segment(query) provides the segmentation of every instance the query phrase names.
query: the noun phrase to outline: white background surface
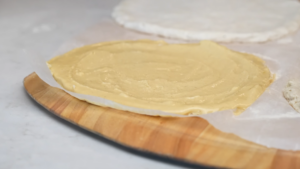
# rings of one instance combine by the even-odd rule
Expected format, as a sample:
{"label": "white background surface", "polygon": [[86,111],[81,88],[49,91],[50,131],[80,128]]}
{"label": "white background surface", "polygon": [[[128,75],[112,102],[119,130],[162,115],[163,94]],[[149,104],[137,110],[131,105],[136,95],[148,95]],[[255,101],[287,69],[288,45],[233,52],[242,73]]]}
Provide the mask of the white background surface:
{"label": "white background surface", "polygon": [[[145,158],[123,150],[104,141],[98,137],[82,130],[54,116],[39,106],[27,95],[23,86],[23,79],[28,75],[34,71],[27,61],[27,57],[23,50],[28,48],[35,49],[39,49],[39,53],[46,55],[52,54],[59,44],[69,37],[73,36],[78,32],[106,18],[109,18],[112,7],[119,2],[115,0],[35,0],[0,0],[0,7],[0,116],[0,169],[78,169],[87,168],[92,169],[96,168],[113,169],[125,168],[132,169],[136,168],[143,169],[149,169],[153,168],[157,169],[184,168],[166,163]],[[48,36],[39,36],[46,32]]]}

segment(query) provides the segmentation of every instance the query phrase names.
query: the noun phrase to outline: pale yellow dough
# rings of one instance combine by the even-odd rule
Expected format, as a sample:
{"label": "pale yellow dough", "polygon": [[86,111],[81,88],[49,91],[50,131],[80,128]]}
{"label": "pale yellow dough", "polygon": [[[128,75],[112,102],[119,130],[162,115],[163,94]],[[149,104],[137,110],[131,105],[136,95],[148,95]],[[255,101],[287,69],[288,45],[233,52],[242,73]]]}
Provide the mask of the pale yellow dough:
{"label": "pale yellow dough", "polygon": [[48,61],[48,65],[56,81],[66,89],[73,92],[101,97],[128,106],[149,109],[160,110],[166,112],[180,114],[203,114],[230,109],[236,109],[236,114],[240,113],[253,103],[266,89],[270,85],[274,79],[269,70],[264,64],[263,60],[253,55],[232,51],[211,41],[203,41],[197,44],[168,44],[161,41],[140,40],[138,41],[123,41],[109,42],[90,45],[75,49],[63,55],[54,58]]}

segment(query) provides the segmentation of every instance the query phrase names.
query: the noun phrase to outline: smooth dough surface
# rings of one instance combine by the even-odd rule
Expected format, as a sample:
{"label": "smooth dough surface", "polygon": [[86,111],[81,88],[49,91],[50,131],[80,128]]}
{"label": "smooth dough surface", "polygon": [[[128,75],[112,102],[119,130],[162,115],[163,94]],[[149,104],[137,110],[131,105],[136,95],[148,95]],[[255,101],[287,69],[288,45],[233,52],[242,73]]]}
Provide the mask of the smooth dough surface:
{"label": "smooth dough surface", "polygon": [[71,51],[65,54],[54,58],[48,61],[48,65],[56,81],[66,89],[73,92],[101,97],[128,106],[149,109],[160,110],[166,112],[186,115],[189,114],[203,114],[230,109],[236,109],[236,114],[240,113],[253,103],[266,89],[273,82],[273,77],[268,69],[264,64],[263,60],[253,55],[232,51],[211,41],[203,41],[197,44],[168,44],[162,41],[138,40],[140,41],[122,41],[102,43],[82,47]]}
{"label": "smooth dough surface", "polygon": [[128,28],[139,31],[167,37],[188,40],[212,40],[222,42],[263,42],[280,38],[298,30],[300,26],[300,2],[297,0],[125,0],[115,7],[112,15],[118,23]]}

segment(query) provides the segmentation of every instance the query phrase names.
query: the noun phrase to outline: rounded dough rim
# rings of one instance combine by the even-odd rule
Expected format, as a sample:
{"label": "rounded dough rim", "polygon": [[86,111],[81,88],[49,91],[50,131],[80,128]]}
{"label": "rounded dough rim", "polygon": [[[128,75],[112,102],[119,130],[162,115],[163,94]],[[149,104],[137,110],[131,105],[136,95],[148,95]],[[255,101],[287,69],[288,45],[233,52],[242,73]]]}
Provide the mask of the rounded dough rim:
{"label": "rounded dough rim", "polygon": [[299,9],[299,14],[289,22],[282,26],[277,28],[270,31],[258,33],[231,33],[225,32],[213,31],[193,32],[175,29],[163,27],[158,25],[153,24],[140,21],[137,19],[128,16],[126,10],[126,4],[135,2],[135,0],[124,0],[116,6],[113,11],[112,16],[116,22],[125,27],[131,29],[142,32],[163,36],[163,37],[179,39],[190,41],[209,40],[220,42],[229,42],[260,43],[278,39],[295,32],[300,28],[300,6]]}

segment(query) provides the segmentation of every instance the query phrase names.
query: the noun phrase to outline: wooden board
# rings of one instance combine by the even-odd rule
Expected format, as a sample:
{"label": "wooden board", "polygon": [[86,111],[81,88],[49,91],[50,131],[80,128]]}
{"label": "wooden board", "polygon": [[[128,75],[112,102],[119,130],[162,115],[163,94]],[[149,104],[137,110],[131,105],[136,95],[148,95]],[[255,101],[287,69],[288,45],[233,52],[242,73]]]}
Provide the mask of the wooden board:
{"label": "wooden board", "polygon": [[279,169],[300,168],[300,151],[294,152],[268,148],[242,139],[232,134],[224,133],[216,129],[205,120],[197,117],[180,118],[164,117],[155,117],[143,115],[97,106],[91,104],[77,99],[71,96],[62,90],[50,86],[44,82],[34,73],[24,79],[24,87],[32,98],[51,112],[64,119],[87,130],[101,135],[106,138],[123,145],[143,151],[150,152],[160,155],[188,162],[211,166],[233,168],[261,169],[272,168]]}

